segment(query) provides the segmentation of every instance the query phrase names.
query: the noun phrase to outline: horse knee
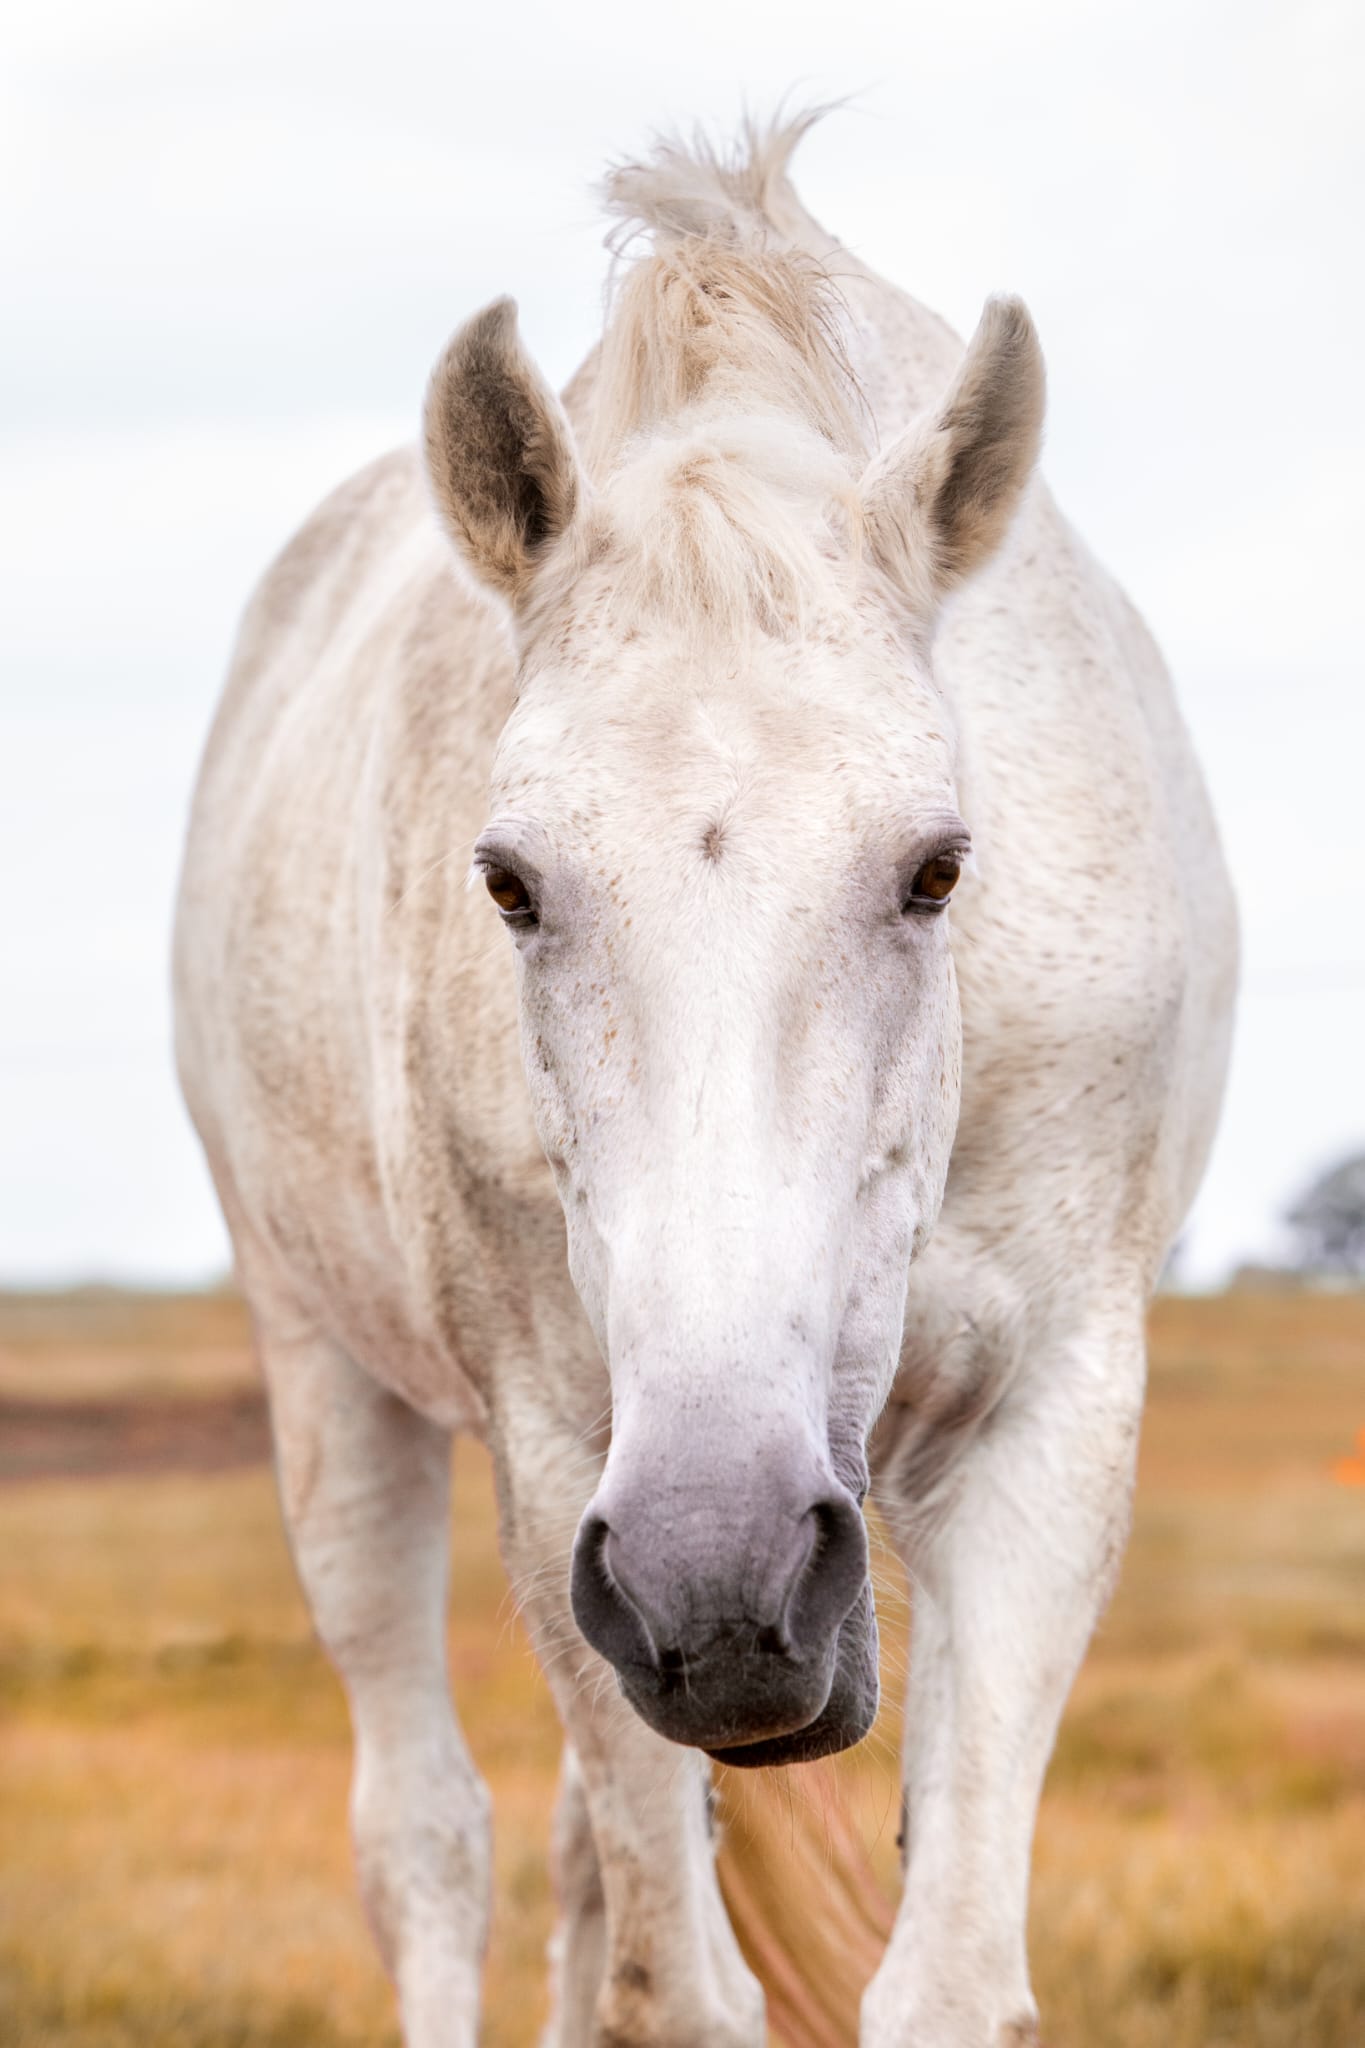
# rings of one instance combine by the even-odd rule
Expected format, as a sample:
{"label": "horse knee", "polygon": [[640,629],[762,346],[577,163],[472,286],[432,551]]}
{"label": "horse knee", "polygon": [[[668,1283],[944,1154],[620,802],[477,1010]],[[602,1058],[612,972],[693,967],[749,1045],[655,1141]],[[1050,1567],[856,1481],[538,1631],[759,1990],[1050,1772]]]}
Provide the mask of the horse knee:
{"label": "horse knee", "polygon": [[384,1964],[402,1992],[404,2013],[434,1997],[436,1984],[457,2010],[477,2011],[491,1887],[491,1822],[489,1795],[451,1723],[443,1739],[381,1747],[359,1734],[351,1801],[351,1824],[361,1894]]}
{"label": "horse knee", "polygon": [[611,1984],[603,1990],[590,2039],[592,2048],[760,2048],[767,2037],[761,1993],[738,2009],[697,1987],[685,2007],[662,2008],[653,2001],[647,1971],[637,1964],[616,1972]]}

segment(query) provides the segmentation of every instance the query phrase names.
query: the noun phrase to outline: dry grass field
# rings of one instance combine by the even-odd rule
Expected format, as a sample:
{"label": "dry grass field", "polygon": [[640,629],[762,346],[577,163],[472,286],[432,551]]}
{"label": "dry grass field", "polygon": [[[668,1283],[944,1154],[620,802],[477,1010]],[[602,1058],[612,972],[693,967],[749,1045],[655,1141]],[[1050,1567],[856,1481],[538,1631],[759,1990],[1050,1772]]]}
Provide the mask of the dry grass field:
{"label": "dry grass field", "polygon": [[[341,1693],[311,1639],[277,1518],[241,1314],[232,1298],[149,1300],[93,1295],[0,1300],[0,2041],[8,2048],[350,2048],[397,2044],[392,2004],[355,1905],[345,1828],[348,1738]],[[1136,1528],[1121,1588],[1077,1686],[1048,1783],[1038,1835],[1032,1942],[1049,2048],[1355,2048],[1365,2041],[1365,1472],[1355,1444],[1365,1417],[1365,1298],[1245,1296],[1159,1304]],[[725,1884],[739,1927],[770,1978],[774,2037],[793,2048],[855,2039],[846,1963],[869,1968],[895,1886],[894,1696],[873,1741],[835,1767],[726,1788]],[[462,1447],[457,1478],[450,1657],[465,1726],[496,1799],[497,1893],[485,2036],[492,2048],[528,2048],[544,2019],[543,1956],[552,1913],[544,1854],[558,1751],[555,1722],[500,1577],[483,1458]],[[784,1955],[760,1934],[764,1887],[775,1866],[802,1873]],[[856,1851],[856,1878],[837,1893],[828,1876],[832,1841]],[[887,1616],[889,1694],[907,1623],[903,1610]]]}

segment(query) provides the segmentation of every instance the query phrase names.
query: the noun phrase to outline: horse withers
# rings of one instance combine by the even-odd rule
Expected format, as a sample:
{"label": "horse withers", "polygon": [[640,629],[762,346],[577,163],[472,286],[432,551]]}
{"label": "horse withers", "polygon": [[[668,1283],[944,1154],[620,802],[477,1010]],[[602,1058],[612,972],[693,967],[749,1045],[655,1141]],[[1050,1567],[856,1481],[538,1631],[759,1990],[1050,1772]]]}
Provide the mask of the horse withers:
{"label": "horse withers", "polygon": [[1204,793],[1160,658],[1136,613],[1062,520],[1034,473],[1045,399],[1040,345],[1018,301],[991,301],[969,346],[819,229],[785,177],[800,122],[725,158],[668,144],[608,180],[626,266],[602,340],[559,401],[533,366],[504,300],[455,335],[427,394],[424,452],[389,455],[336,492],[279,558],[250,605],[195,797],[175,942],[179,1068],[228,1222],[269,1391],[283,1508],[306,1598],[350,1699],[356,1747],[352,1816],[362,1890],[413,2048],[466,2048],[476,2040],[489,1882],[488,1802],[451,1710],[443,1651],[451,1432],[474,1432],[493,1454],[504,1555],[565,1726],[555,2048],[757,2048],[764,2006],[722,1909],[708,1819],[708,1763],[799,1763],[859,1741],[877,1708],[877,1643],[862,1508],[870,1487],[915,1589],[904,1752],[905,1872],[896,1929],[863,2002],[863,2048],[1003,2048],[1035,2038],[1024,1934],[1033,1815],[1060,1711],[1124,1546],[1143,1387],[1145,1302],[1206,1158],[1223,1078],[1235,968],[1234,913]]}

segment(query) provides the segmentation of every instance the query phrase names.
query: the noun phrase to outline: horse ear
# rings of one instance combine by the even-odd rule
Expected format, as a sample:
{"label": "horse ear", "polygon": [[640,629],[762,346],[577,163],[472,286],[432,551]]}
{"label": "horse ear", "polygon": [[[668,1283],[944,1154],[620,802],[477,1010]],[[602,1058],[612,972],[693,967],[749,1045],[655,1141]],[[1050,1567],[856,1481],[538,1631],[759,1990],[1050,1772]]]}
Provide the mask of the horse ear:
{"label": "horse ear", "polygon": [[874,556],[917,605],[933,609],[943,597],[988,560],[1001,542],[1034,466],[1040,443],[1045,401],[1045,371],[1040,345],[1029,313],[1020,299],[989,299],[953,385],[929,421],[915,423],[870,466],[862,490],[865,523]]}
{"label": "horse ear", "polygon": [[569,423],[558,401],[523,348],[518,334],[515,301],[503,297],[476,315],[457,332],[432,374],[424,410],[424,459],[440,512],[457,547],[477,577],[515,603],[526,589],[543,554],[570,524],[581,495],[581,473]]}

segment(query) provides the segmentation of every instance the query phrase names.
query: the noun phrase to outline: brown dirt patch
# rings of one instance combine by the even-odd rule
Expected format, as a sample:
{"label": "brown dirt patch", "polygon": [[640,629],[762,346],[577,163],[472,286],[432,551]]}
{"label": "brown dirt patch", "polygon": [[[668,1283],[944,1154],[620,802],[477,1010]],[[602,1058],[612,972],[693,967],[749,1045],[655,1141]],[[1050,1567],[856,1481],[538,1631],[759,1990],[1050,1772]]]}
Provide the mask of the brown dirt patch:
{"label": "brown dirt patch", "polygon": [[74,1401],[0,1397],[0,1485],[60,1479],[122,1477],[171,1473],[217,1473],[260,1464],[271,1455],[266,1403],[259,1390],[246,1389],[216,1395],[147,1397],[137,1400]]}

